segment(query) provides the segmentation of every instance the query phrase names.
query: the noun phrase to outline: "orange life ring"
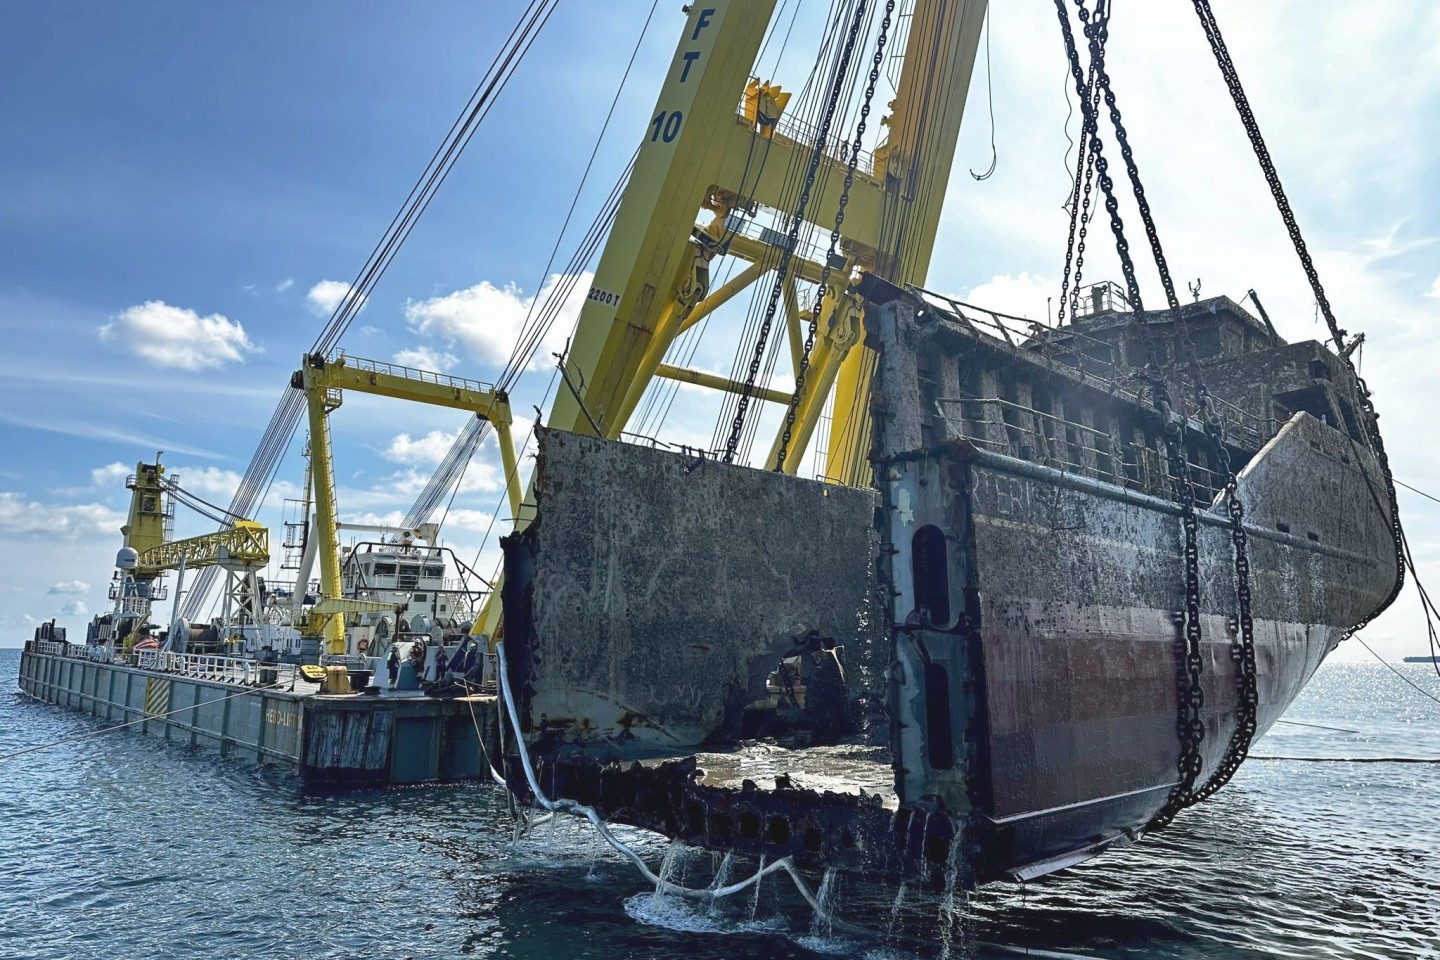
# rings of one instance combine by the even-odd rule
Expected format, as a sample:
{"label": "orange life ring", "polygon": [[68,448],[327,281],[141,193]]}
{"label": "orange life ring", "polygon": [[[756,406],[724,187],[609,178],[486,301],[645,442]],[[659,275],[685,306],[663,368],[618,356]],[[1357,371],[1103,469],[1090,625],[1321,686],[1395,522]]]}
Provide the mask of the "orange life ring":
{"label": "orange life ring", "polygon": [[357,642],[356,646],[358,653],[363,654],[367,653],[370,646],[370,642],[368,638],[361,637]]}

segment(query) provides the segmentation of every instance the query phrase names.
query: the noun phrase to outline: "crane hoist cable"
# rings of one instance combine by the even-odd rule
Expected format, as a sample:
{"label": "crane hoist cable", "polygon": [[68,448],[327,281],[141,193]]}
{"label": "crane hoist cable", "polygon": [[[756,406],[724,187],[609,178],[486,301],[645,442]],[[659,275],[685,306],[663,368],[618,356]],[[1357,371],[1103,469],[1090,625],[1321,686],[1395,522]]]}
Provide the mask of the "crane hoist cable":
{"label": "crane hoist cable", "polygon": [[[567,211],[536,288],[537,295],[531,299],[515,345],[498,381],[501,389],[509,389],[527,367],[533,354],[567,301],[578,271],[587,265],[594,246],[591,240],[607,231],[635,160],[633,156],[580,245],[581,251],[571,258],[562,278],[551,287],[550,295],[542,301],[537,291],[544,290],[559,250],[589,178],[622,93],[653,19],[659,0],[652,0],[652,4],[642,25]],[[448,494],[450,504],[471,458],[479,449],[485,433],[485,420],[473,417],[464,426],[405,517],[404,526],[414,526],[426,521]]]}
{"label": "crane hoist cable", "polygon": [[[558,0],[532,0],[422,173],[315,342],[309,352],[324,355],[334,350],[358,310],[407,238],[490,109],[501,94],[553,12]],[[287,384],[232,500],[230,513],[254,517],[299,424],[304,408],[303,393]],[[218,575],[212,567],[200,572],[185,602],[184,616],[197,617]]]}
{"label": "crane hoist cable", "polygon": [[[508,390],[527,367],[531,357],[568,301],[579,276],[586,269],[613,221],[634,163],[634,155],[622,173],[557,282],[551,285],[545,299],[536,297],[531,305],[539,304],[539,308],[521,333],[506,372],[502,374],[500,388]],[[470,458],[479,447],[485,435],[486,421],[473,417],[462,428],[445,457],[407,513],[403,526],[414,526],[426,520],[456,484]]]}
{"label": "crane hoist cable", "polygon": [[[832,0],[831,9],[812,66],[798,95],[786,110],[797,131],[812,131],[817,128],[825,105],[824,93],[835,76],[843,47],[841,40],[855,11],[855,0]],[[756,341],[764,314],[765,296],[759,283],[752,287],[750,302],[741,331],[735,341],[730,378],[739,383],[747,367],[750,346]],[[806,159],[800,151],[794,151],[785,171],[777,201],[779,206],[773,212],[775,233],[788,231],[788,222],[782,220],[783,212],[793,210],[803,181]],[[721,398],[711,439],[711,449],[718,451],[723,447],[739,403],[739,394],[726,392]],[[766,271],[774,268],[783,254],[780,248],[769,244],[762,255]],[[766,370],[767,381],[774,361],[772,356]],[[753,423],[748,431],[753,435]]]}
{"label": "crane hoist cable", "polygon": [[826,110],[812,149],[805,180],[797,206],[790,216],[790,230],[776,270],[776,278],[771,290],[747,377],[739,397],[734,418],[723,456],[724,462],[731,463],[735,458],[746,416],[764,356],[766,343],[789,269],[826,143],[868,0],[859,0],[845,43],[843,54],[830,89]]}
{"label": "crane hoist cable", "polygon": [[880,75],[896,0],[887,0],[877,39],[861,107],[849,153],[849,157],[822,271],[811,314],[806,339],[796,374],[795,388],[787,407],[782,435],[774,469],[782,473],[792,439],[793,429],[809,366],[809,360],[815,344],[833,265],[839,252],[841,232],[876,86]]}

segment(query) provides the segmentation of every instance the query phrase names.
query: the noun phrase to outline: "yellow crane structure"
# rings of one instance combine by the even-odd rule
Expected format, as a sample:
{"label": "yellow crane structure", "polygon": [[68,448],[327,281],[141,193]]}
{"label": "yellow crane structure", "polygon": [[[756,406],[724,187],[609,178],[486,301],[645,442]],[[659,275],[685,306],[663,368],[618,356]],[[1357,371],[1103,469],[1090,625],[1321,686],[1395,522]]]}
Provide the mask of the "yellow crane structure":
{"label": "yellow crane structure", "polygon": [[180,540],[163,542],[139,553],[136,562],[136,575],[155,575],[164,570],[196,569],[211,566],[245,569],[261,569],[269,562],[269,530],[262,525],[248,520],[236,520],[231,528],[218,532]]}
{"label": "yellow crane structure", "polygon": [[292,386],[304,391],[310,438],[310,479],[313,490],[322,600],[311,612],[312,628],[317,617],[328,654],[345,653],[343,613],[389,609],[388,605],[367,601],[346,601],[341,596],[341,567],[334,476],[328,417],[341,404],[346,390],[464,410],[490,422],[496,431],[506,478],[508,499],[512,512],[518,519],[522,498],[511,428],[512,417],[507,394],[486,383],[382,362],[341,355],[333,358],[312,354],[304,356],[301,368],[292,375]]}
{"label": "yellow crane structure", "polygon": [[[578,321],[567,363],[567,379],[583,387],[558,393],[546,423],[555,428],[618,438],[653,378],[670,378],[734,393],[748,388],[732,379],[664,364],[665,354],[677,336],[745,289],[775,271],[781,253],[773,238],[749,236],[726,228],[730,215],[762,206],[786,212],[786,172],[807,165],[814,138],[787,129],[783,113],[789,94],[751,75],[776,0],[708,0],[686,6],[688,16]],[[863,301],[852,291],[862,272],[872,272],[896,283],[923,283],[930,259],[987,5],[983,0],[961,4],[941,0],[914,0],[897,91],[884,123],[889,133],[857,169],[848,191],[841,241],[844,263],[830,268],[795,251],[787,272],[783,315],[793,368],[800,370],[804,337],[795,281],[826,282],[818,333],[795,405],[793,436],[787,445],[777,433],[765,466],[795,473],[833,389],[835,397],[825,472],[833,480],[854,485],[867,483],[869,358],[863,345]],[[835,143],[825,145],[806,219],[827,230],[846,189],[845,131],[836,130]],[[723,252],[749,262],[731,281],[711,291],[709,264]],[[749,387],[751,395],[766,402],[791,403],[790,394]],[[870,67],[867,51],[856,51],[865,71]],[[710,221],[697,225],[697,210]]]}
{"label": "yellow crane structure", "polygon": [[[254,577],[269,561],[269,530],[262,525],[246,519],[228,520],[224,529],[217,532],[179,540],[169,539],[173,499],[190,500],[173,478],[167,479],[158,455],[154,463],[137,463],[135,471],[125,482],[131,493],[127,522],[121,529],[125,547],[118,560],[121,571],[110,596],[118,602],[117,610],[130,615],[137,629],[146,622],[153,602],[166,596],[153,585],[167,571],[175,571],[177,607],[187,571],[216,567],[226,572],[224,591],[227,621],[232,601],[257,602],[260,594]],[[133,641],[133,632],[122,638],[127,649]]]}

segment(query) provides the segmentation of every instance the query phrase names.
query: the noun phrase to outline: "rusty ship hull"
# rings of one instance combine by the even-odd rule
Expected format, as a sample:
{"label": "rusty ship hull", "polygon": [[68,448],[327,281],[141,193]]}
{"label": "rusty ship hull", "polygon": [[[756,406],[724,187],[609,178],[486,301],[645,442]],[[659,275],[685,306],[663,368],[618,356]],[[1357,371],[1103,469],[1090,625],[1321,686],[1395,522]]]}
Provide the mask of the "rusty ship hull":
{"label": "rusty ship hull", "polygon": [[[1163,454],[1163,419],[1120,375],[1135,336],[1168,338],[1177,357],[1180,331],[1117,324],[1103,315],[1062,331],[1004,329],[1002,319],[911,293],[867,304],[868,344],[880,354],[874,391],[876,491],[849,490],[679,454],[551,432],[540,442],[537,524],[506,542],[506,663],[529,748],[546,793],[594,806],[600,815],[706,848],[939,886],[1041,876],[1142,836],[1176,788],[1185,588],[1181,515]],[[1287,344],[1224,298],[1195,306],[1184,333],[1212,346],[1249,543],[1259,736],[1281,715],[1346,632],[1392,600],[1398,577],[1380,471],[1355,415],[1355,385],[1320,344]],[[1200,785],[1222,765],[1239,720],[1237,570],[1224,486],[1197,420],[1185,420],[1185,455],[1196,480],[1204,737]],[[512,753],[506,777],[521,794],[529,789]]]}

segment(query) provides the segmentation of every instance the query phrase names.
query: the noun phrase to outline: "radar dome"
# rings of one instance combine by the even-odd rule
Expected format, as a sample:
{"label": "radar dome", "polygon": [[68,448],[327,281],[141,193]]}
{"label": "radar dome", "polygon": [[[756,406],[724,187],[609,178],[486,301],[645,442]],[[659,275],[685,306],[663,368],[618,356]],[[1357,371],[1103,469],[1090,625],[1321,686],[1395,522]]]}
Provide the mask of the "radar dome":
{"label": "radar dome", "polygon": [[138,552],[132,547],[127,546],[120,549],[117,554],[116,563],[117,568],[123,570],[134,570],[138,564]]}

